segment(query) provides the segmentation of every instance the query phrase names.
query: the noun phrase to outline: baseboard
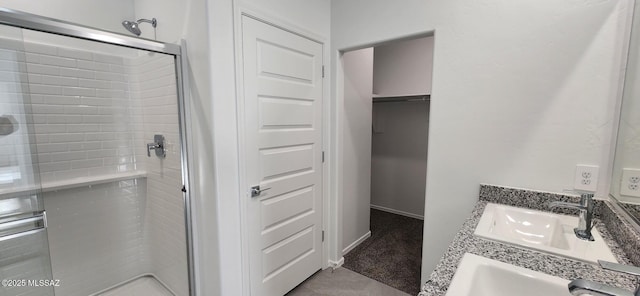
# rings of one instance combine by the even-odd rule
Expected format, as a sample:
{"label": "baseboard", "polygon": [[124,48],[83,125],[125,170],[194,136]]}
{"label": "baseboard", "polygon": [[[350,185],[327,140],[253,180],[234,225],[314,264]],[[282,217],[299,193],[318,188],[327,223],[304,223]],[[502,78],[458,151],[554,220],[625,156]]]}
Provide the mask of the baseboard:
{"label": "baseboard", "polygon": [[404,216],[417,219],[424,220],[424,216],[406,212],[381,206],[370,204],[370,208],[387,212]]}
{"label": "baseboard", "polygon": [[341,267],[344,263],[344,257],[342,257],[337,261],[335,261],[329,260],[329,263],[330,267],[334,270]]}
{"label": "baseboard", "polygon": [[371,231],[369,231],[345,248],[342,250],[343,256],[345,255],[356,247],[360,244],[365,240],[370,237],[371,237]]}

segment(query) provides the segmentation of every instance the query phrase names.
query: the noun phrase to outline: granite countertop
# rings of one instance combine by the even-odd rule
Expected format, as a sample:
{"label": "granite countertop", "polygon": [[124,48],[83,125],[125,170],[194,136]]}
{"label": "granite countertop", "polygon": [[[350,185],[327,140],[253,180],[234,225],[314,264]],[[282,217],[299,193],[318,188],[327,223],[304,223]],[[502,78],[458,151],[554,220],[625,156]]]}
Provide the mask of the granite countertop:
{"label": "granite countertop", "polygon": [[[594,281],[630,290],[635,289],[635,277],[628,275],[604,270],[598,266],[584,262],[565,258],[477,237],[473,233],[488,202],[482,199],[476,204],[470,216],[465,222],[428,280],[423,286],[419,296],[445,295],[451,281],[456,271],[457,266],[465,253],[471,253],[492,259],[570,280],[581,278]],[[607,243],[617,260],[622,264],[633,264],[600,219],[596,218],[596,227]],[[612,207],[606,202],[600,202],[598,207]],[[606,212],[604,208],[599,212]],[[525,205],[518,205],[522,207],[528,207]]]}

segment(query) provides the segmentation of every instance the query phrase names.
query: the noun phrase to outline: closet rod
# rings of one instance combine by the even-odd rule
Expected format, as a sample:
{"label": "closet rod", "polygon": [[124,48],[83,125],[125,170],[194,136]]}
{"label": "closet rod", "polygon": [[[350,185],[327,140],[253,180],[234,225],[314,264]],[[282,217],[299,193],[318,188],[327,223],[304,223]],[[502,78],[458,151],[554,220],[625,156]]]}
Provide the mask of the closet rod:
{"label": "closet rod", "polygon": [[374,97],[373,99],[373,103],[382,103],[403,102],[407,102],[426,101],[430,101],[430,95],[416,95],[412,96],[400,96],[378,97]]}

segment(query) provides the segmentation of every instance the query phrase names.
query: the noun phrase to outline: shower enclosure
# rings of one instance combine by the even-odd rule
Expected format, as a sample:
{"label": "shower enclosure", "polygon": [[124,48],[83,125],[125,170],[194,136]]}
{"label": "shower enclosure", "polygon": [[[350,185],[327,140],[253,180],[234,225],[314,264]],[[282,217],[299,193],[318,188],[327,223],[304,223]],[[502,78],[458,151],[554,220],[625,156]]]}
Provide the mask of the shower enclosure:
{"label": "shower enclosure", "polygon": [[182,59],[179,46],[135,38],[0,8],[0,281],[0,295],[61,295],[65,296],[108,295],[191,295],[193,290],[191,241],[184,107],[181,69]]}

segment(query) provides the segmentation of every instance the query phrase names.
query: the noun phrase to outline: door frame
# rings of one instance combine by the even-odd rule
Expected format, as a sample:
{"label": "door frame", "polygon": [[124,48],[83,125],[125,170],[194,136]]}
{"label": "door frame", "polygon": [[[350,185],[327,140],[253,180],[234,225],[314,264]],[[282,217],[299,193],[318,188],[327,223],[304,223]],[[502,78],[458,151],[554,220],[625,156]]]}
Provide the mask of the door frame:
{"label": "door frame", "polygon": [[325,239],[322,243],[322,269],[329,267],[329,259],[328,246],[334,244],[328,232],[328,224],[330,220],[329,209],[330,172],[332,167],[331,157],[326,158],[330,145],[329,120],[330,102],[329,98],[330,86],[329,64],[330,60],[328,42],[327,38],[291,23],[240,0],[234,0],[234,11],[233,28],[235,60],[236,102],[238,137],[238,176],[240,216],[241,244],[242,295],[251,295],[249,237],[247,221],[247,209],[249,198],[249,184],[246,178],[246,160],[245,141],[246,129],[245,124],[244,83],[244,71],[242,45],[242,18],[246,16],[275,27],[321,44],[323,49],[322,59],[325,69],[322,90],[322,148],[325,153],[326,161],[322,163],[322,228],[325,233]]}
{"label": "door frame", "polygon": [[[388,44],[400,41],[426,37],[434,37],[434,43],[432,71],[432,89],[433,87],[433,78],[435,74],[436,53],[435,44],[437,40],[436,29],[415,32],[411,34],[390,36],[382,39],[368,40],[358,44],[340,48],[331,48],[331,54],[332,60],[330,61],[332,72],[329,76],[333,77],[331,81],[331,102],[329,102],[333,109],[327,114],[331,120],[330,125],[331,131],[330,135],[332,154],[329,158],[329,163],[336,164],[331,167],[330,178],[332,187],[330,189],[333,194],[328,197],[332,212],[328,218],[330,230],[329,236],[331,245],[329,247],[329,256],[334,256],[335,260],[330,262],[334,268],[340,267],[344,262],[344,257],[342,256],[343,244],[342,240],[343,228],[343,201],[344,197],[343,192],[344,184],[343,179],[344,171],[342,166],[343,150],[343,138],[344,134],[343,129],[345,120],[344,109],[344,87],[345,75],[343,65],[343,54],[347,52],[372,47]],[[430,114],[434,113],[434,105],[430,103]],[[425,281],[425,277],[429,275],[421,274],[421,283]],[[426,208],[426,190],[423,202]],[[423,247],[422,254],[425,252],[423,242]],[[433,91],[430,98],[434,98]],[[427,185],[427,180],[425,180],[425,188]],[[430,132],[432,128],[430,124],[429,128]]]}

